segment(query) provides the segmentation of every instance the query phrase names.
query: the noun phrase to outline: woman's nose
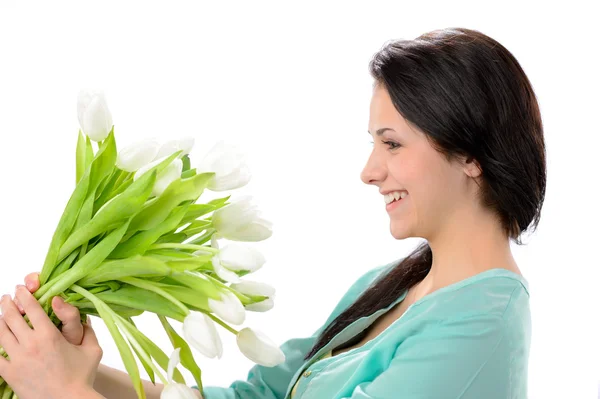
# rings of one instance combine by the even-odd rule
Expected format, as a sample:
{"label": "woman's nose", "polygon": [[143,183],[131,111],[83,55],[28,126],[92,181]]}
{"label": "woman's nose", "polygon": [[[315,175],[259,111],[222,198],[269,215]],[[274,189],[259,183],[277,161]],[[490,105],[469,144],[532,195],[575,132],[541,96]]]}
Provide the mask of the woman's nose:
{"label": "woman's nose", "polygon": [[385,179],[385,175],[386,173],[384,168],[380,164],[377,160],[372,157],[370,157],[367,163],[363,169],[360,175],[362,181],[366,184],[377,184]]}

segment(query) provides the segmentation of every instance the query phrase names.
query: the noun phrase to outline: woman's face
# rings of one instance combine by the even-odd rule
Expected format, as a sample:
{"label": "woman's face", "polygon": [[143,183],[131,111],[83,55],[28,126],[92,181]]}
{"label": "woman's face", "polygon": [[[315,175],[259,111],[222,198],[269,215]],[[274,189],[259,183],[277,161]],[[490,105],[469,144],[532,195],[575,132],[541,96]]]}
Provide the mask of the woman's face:
{"label": "woman's face", "polygon": [[[394,107],[386,89],[378,84],[373,91],[370,107],[369,131],[373,139],[373,150],[361,174],[361,180],[366,184],[376,185],[382,193],[399,190],[405,190],[409,193],[405,198],[394,204],[394,208],[386,209],[390,218],[390,227],[393,238],[400,239],[411,237],[421,237],[431,241],[441,231],[452,227],[452,221],[460,220],[459,213],[467,211],[474,197],[471,178],[466,173],[472,173],[472,167],[459,164],[459,162],[449,163],[446,158],[432,147],[424,134],[406,122]],[[381,207],[386,206],[382,196]]]}

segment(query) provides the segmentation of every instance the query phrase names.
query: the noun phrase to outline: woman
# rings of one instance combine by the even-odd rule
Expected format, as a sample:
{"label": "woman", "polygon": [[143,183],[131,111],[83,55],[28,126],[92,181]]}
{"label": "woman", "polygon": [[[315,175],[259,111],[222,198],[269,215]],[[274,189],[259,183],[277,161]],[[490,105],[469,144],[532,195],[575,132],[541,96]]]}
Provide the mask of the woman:
{"label": "woman", "polygon": [[[413,40],[398,40],[386,43],[369,64],[374,83],[370,108],[369,131],[375,145],[360,177],[364,183],[377,186],[385,201],[394,238],[422,237],[427,241],[409,255],[365,272],[346,292],[323,325],[310,337],[289,339],[281,347],[287,358],[284,363],[272,368],[256,365],[250,370],[247,381],[234,381],[230,387],[204,387],[205,399],[261,398],[275,399],[458,398],[465,399],[526,398],[531,325],[528,286],[511,253],[510,239],[521,245],[520,234],[539,223],[546,185],[545,147],[541,117],[533,88],[516,59],[499,43],[477,31],[461,28],[431,31]],[[106,397],[124,397],[128,378],[118,371],[100,367],[95,388]],[[117,381],[118,391],[108,391],[111,381]],[[151,394],[158,399],[160,387]],[[72,326],[78,323],[73,310]]]}

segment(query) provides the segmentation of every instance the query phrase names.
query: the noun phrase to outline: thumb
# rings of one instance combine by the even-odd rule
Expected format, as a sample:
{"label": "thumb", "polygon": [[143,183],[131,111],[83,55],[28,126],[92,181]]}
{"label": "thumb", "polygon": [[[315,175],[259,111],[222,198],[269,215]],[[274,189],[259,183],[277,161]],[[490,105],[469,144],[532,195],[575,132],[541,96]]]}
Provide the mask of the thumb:
{"label": "thumb", "polygon": [[95,332],[90,325],[90,317],[87,315],[88,321],[86,324],[82,325],[84,331],[83,335],[83,339],[81,343],[81,347],[85,349],[98,349],[100,354],[100,359],[102,356],[102,350],[100,346]]}
{"label": "thumb", "polygon": [[52,306],[56,315],[62,323],[62,327],[61,332],[65,339],[70,343],[74,345],[79,345],[81,344],[84,333],[83,327],[80,320],[80,313],[78,308],[65,302],[60,296],[55,296],[52,301]]}

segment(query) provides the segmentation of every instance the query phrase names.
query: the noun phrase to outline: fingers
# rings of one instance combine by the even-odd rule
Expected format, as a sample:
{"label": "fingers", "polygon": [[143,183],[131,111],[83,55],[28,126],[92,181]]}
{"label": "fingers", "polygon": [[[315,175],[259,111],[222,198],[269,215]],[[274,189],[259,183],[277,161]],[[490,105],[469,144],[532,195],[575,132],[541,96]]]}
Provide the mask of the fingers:
{"label": "fingers", "polygon": [[[97,337],[89,322],[83,325],[84,332],[82,341],[81,346],[86,352],[90,353],[90,355],[95,356],[98,362],[102,359],[103,351],[99,344]],[[88,315],[88,322],[90,318]]]}
{"label": "fingers", "polygon": [[81,345],[84,334],[84,329],[81,323],[79,308],[65,302],[61,297],[57,296],[52,299],[52,306],[56,315],[61,321],[63,325],[61,330],[63,335],[68,342],[74,345]]}
{"label": "fingers", "polygon": [[[25,286],[19,285],[16,290],[16,296],[23,307],[34,329],[39,330],[45,330],[56,329],[56,328],[44,310],[32,294],[27,290]],[[13,308],[18,313],[16,306],[10,301]],[[18,314],[19,317],[23,323],[25,323],[22,317]],[[12,325],[9,324],[12,330]],[[26,323],[25,326],[29,329]]]}
{"label": "fingers", "polygon": [[40,286],[39,277],[39,272],[34,272],[27,275],[24,280],[27,288],[32,293],[38,290]]}
{"label": "fingers", "polygon": [[15,336],[6,323],[3,316],[0,316],[0,346],[5,349],[9,356],[13,353],[18,346],[18,342]]}
{"label": "fingers", "polygon": [[10,295],[6,294],[0,298],[0,305],[2,312],[2,318],[14,337],[16,338],[18,342],[22,342],[31,336],[32,332],[30,327],[25,321],[13,301]]}

